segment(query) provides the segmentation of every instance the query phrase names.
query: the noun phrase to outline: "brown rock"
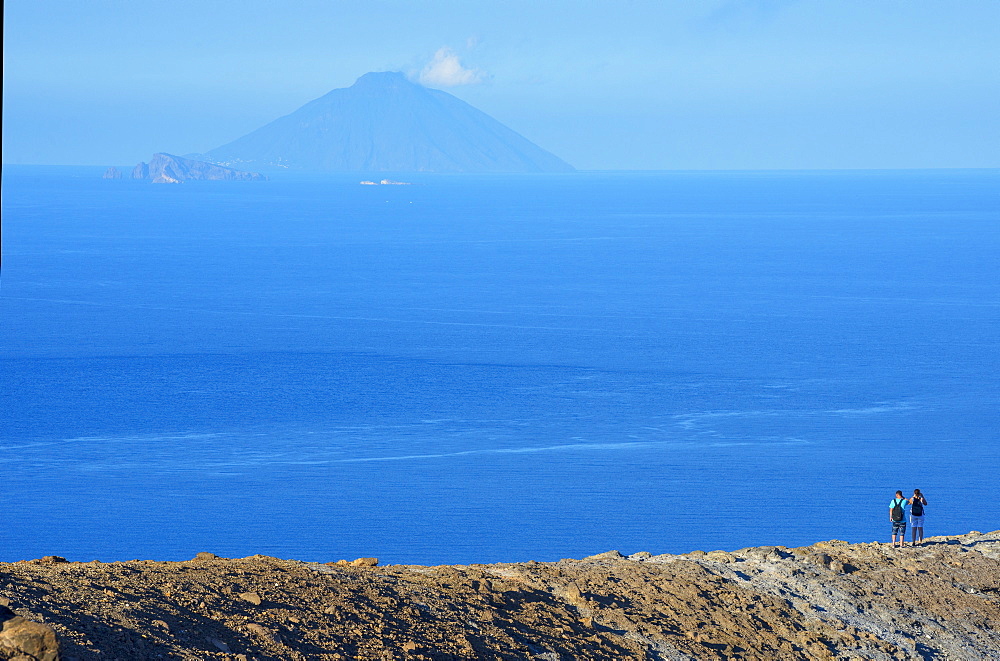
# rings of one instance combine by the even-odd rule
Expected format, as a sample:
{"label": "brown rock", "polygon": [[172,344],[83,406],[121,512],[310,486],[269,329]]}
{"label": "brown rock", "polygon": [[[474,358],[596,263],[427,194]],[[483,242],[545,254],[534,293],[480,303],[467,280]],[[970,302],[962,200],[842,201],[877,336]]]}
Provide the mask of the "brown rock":
{"label": "brown rock", "polygon": [[52,555],[46,556],[40,559],[40,562],[48,564],[53,564],[68,563],[68,560],[66,558],[59,556]]}
{"label": "brown rock", "polygon": [[218,557],[216,554],[208,552],[200,552],[196,554],[193,560],[196,561],[204,561],[218,559]]}
{"label": "brown rock", "polygon": [[0,621],[3,625],[0,629],[0,658],[9,659],[24,659],[28,661],[59,661],[59,646],[54,631],[47,625],[31,621],[17,615],[5,607],[0,606]]}
{"label": "brown rock", "polygon": [[584,558],[584,560],[590,561],[613,560],[621,560],[625,558],[619,551],[615,550],[609,551]]}
{"label": "brown rock", "polygon": [[729,552],[718,550],[707,552],[706,558],[713,561],[725,563],[731,563],[735,561],[735,557]]}
{"label": "brown rock", "polygon": [[251,623],[246,626],[247,630],[259,637],[269,642],[277,644],[281,642],[276,632],[259,624]]}
{"label": "brown rock", "polygon": [[351,566],[368,567],[374,567],[378,565],[378,558],[359,558],[350,562]]}
{"label": "brown rock", "polygon": [[565,589],[563,595],[566,601],[577,608],[582,607],[587,605],[587,601],[578,587],[575,583],[570,583]]}
{"label": "brown rock", "polygon": [[262,604],[262,600],[260,596],[257,592],[245,592],[238,595],[238,596],[245,601],[254,605],[258,606]]}

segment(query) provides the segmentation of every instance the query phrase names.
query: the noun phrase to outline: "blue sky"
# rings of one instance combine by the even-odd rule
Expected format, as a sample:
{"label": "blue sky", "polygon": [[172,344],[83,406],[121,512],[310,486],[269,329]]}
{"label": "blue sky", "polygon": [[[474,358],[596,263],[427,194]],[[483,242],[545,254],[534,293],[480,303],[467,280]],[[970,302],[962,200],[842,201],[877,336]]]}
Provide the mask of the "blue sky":
{"label": "blue sky", "polygon": [[586,2],[549,1],[370,1],[176,0],[161,4],[129,0],[8,0],[5,4],[4,163],[131,164],[156,152],[197,153],[221,145],[369,71],[400,70],[458,96],[582,169],[718,169],[1000,167],[1000,3],[996,0],[718,0]]}

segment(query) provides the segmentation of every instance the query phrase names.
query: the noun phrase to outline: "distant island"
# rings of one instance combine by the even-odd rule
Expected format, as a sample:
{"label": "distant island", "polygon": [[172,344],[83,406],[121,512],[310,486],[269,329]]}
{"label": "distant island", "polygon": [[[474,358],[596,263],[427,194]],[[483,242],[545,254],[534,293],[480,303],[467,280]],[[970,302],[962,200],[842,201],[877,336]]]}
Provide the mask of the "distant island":
{"label": "distant island", "polygon": [[[141,162],[132,169],[131,179],[148,180],[154,183],[182,183],[189,180],[259,181],[268,179],[263,174],[238,170],[203,161],[195,160],[164,153],[155,153],[149,163]],[[110,167],[102,177],[106,179],[123,179],[123,173],[115,167]]]}
{"label": "distant island", "polygon": [[398,71],[364,74],[349,88],[337,89],[242,137],[199,156],[206,161],[224,166],[350,172],[564,172],[573,170],[572,166],[476,108],[445,92],[415,84]]}
{"label": "distant island", "polygon": [[363,180],[359,183],[362,185],[376,186],[379,185],[411,185],[411,182],[394,181],[387,179],[383,179],[377,182],[369,180]]}
{"label": "distant island", "polygon": [[240,181],[267,180],[266,176],[259,173],[239,170],[203,161],[185,158],[165,153],[156,153],[148,164],[141,162],[133,169],[132,179],[149,179],[153,183],[180,183],[187,180],[215,180]]}

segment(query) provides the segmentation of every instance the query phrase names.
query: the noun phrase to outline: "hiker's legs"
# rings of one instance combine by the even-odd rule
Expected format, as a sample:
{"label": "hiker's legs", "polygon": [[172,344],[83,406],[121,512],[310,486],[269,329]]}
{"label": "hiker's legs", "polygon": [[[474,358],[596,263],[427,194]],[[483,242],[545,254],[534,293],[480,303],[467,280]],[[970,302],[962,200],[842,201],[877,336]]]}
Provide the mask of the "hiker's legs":
{"label": "hiker's legs", "polygon": [[898,546],[901,547],[905,546],[906,521],[902,522],[893,522],[892,535],[893,545],[897,546],[896,539],[898,535]]}
{"label": "hiker's legs", "polygon": [[923,515],[913,515],[911,518],[911,526],[912,530],[911,543],[915,544],[923,541],[923,529],[924,519]]}

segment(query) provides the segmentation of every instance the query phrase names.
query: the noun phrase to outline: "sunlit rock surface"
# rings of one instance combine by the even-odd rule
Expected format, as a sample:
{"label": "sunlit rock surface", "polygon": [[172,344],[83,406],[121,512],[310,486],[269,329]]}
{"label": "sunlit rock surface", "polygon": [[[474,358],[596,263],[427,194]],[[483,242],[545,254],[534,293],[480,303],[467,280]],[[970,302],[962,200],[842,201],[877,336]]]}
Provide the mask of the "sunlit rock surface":
{"label": "sunlit rock surface", "polygon": [[47,623],[59,638],[65,659],[221,658],[290,659],[735,659],[997,659],[1000,635],[1000,531],[927,539],[922,546],[893,549],[888,544],[830,541],[799,548],[776,546],[672,555],[603,553],[579,560],[451,566],[381,566],[376,558],[309,563],[257,555],[233,560],[202,551],[188,561],[67,562],[58,556],[0,565],[0,601],[25,620]]}

